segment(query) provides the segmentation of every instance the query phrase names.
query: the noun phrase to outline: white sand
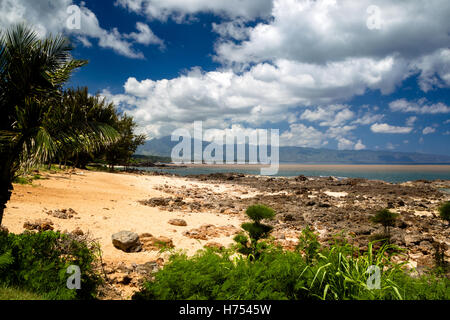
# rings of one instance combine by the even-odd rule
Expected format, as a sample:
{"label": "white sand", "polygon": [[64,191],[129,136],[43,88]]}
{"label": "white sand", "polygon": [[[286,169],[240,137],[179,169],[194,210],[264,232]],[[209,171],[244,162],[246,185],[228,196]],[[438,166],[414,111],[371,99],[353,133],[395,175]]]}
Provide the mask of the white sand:
{"label": "white sand", "polygon": [[[186,250],[188,254],[193,254],[209,241],[218,242],[228,246],[232,241],[232,236],[228,237],[214,238],[207,241],[203,240],[195,240],[182,235],[183,231],[199,227],[204,224],[212,224],[218,226],[232,225],[239,227],[244,218],[233,215],[226,215],[215,212],[201,213],[166,212],[150,207],[139,204],[138,201],[156,197],[167,197],[172,196],[156,190],[153,188],[160,185],[208,188],[215,192],[224,192],[239,193],[232,185],[215,185],[190,181],[184,178],[159,176],[148,176],[125,174],[115,174],[99,172],[77,171],[77,174],[62,173],[47,175],[50,179],[34,181],[34,185],[15,185],[13,194],[5,212],[3,223],[11,232],[18,233],[23,232],[23,222],[46,218],[53,221],[55,230],[72,231],[78,227],[85,232],[89,231],[100,242],[105,262],[145,263],[161,256],[158,251],[132,253],[125,253],[115,248],[111,241],[111,234],[124,230],[140,233],[150,233],[155,236],[165,236],[172,239],[176,249]],[[78,214],[79,219],[60,219],[48,215],[43,211],[73,208]],[[168,224],[168,220],[176,218],[184,219],[187,223],[187,227],[179,227]],[[161,257],[167,257],[167,253]]]}

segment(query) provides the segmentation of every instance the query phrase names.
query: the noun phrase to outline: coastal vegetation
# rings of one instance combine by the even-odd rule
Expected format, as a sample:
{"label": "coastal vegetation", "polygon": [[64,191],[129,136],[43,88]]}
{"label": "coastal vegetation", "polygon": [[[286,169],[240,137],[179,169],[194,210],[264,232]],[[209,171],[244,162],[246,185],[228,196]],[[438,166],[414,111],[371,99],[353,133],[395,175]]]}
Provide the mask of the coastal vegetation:
{"label": "coastal vegetation", "polygon": [[28,300],[26,301],[35,300],[45,300],[45,298],[39,295],[22,289],[18,289],[13,287],[1,286],[0,289],[0,300],[4,301],[5,300]]}
{"label": "coastal vegetation", "polygon": [[371,217],[371,221],[375,223],[380,224],[384,227],[384,232],[383,236],[387,238],[388,240],[390,237],[390,227],[394,226],[397,218],[398,218],[398,214],[389,210],[390,209],[384,209],[377,211],[375,215]]}
{"label": "coastal vegetation", "polygon": [[266,244],[263,242],[259,242],[259,240],[267,237],[273,227],[269,225],[261,223],[262,219],[270,220],[274,218],[275,214],[274,210],[264,205],[253,205],[246,209],[246,215],[253,221],[250,223],[243,223],[241,226],[244,231],[248,234],[248,237],[242,233],[238,234],[234,239],[238,246],[237,251],[240,253],[247,255],[252,259],[258,259],[262,251],[266,248]]}
{"label": "coastal vegetation", "polygon": [[[96,297],[98,287],[102,281],[99,271],[100,252],[98,244],[85,238],[69,234],[62,234],[58,232],[48,231],[35,233],[31,232],[25,232],[19,235],[0,231],[0,284],[3,288],[1,291],[25,292],[47,299],[65,300],[70,299],[91,299]],[[79,265],[81,284],[81,290],[70,290],[67,285],[67,280],[70,275],[67,272],[70,265]]]}
{"label": "coastal vegetation", "polygon": [[[236,238],[237,246],[226,250],[209,249],[200,251],[191,258],[182,252],[174,253],[164,268],[155,274],[154,279],[144,283],[141,290],[132,297],[136,300],[154,299],[159,300],[183,300],[187,299],[222,300],[236,299],[255,300],[265,299],[284,300],[345,300],[349,299],[378,300],[427,299],[450,299],[449,287],[450,280],[443,275],[431,274],[413,278],[404,267],[406,263],[394,262],[393,257],[401,253],[395,245],[370,243],[366,252],[361,252],[340,236],[336,236],[333,243],[326,246],[319,245],[315,234],[308,228],[303,230],[299,241],[299,245],[295,251],[287,251],[265,239],[265,248],[260,250],[257,259],[251,252],[247,255],[237,255],[235,250],[242,252],[241,238]],[[380,271],[379,285],[370,273],[372,267]]]}

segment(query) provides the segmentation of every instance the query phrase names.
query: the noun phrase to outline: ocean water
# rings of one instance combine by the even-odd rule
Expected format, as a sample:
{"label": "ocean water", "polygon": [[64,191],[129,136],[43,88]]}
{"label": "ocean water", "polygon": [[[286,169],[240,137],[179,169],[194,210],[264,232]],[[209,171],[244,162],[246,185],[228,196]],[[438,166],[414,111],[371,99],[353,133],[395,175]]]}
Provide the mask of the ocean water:
{"label": "ocean water", "polygon": [[[285,165],[281,164],[277,176],[286,176],[284,177],[304,175],[308,177],[324,177],[331,176],[339,178],[364,178],[372,180],[382,180],[387,182],[398,183],[409,181],[422,180],[434,180],[439,179],[446,180],[450,180],[450,165],[297,165],[289,164]],[[256,166],[246,165],[219,165],[215,166],[209,165],[190,165],[186,167],[174,168],[140,168],[138,169],[149,171],[156,171],[177,174],[182,176],[203,174],[220,173],[231,173],[251,174],[260,175],[260,168]]]}

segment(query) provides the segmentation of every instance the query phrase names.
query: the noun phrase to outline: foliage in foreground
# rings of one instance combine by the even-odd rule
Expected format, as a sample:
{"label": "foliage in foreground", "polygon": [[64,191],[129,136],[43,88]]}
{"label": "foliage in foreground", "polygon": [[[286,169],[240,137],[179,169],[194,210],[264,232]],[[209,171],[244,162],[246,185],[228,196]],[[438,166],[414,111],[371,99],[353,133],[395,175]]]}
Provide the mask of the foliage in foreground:
{"label": "foliage in foreground", "polygon": [[0,301],[9,300],[45,300],[43,296],[27,291],[26,290],[9,287],[4,286],[0,286]]}
{"label": "foliage in foreground", "polygon": [[[314,299],[333,300],[356,299],[382,300],[401,299],[450,299],[449,279],[444,277],[430,276],[413,278],[402,269],[403,264],[395,264],[391,260],[395,247],[385,244],[376,252],[371,243],[367,252],[360,254],[354,247],[344,242],[336,242],[329,247],[318,246],[307,230],[303,235],[301,241],[303,248],[309,248],[308,256],[299,250],[295,252],[285,251],[278,247],[270,246],[255,261],[235,254],[232,250],[216,251],[211,249],[200,251],[193,257],[188,257],[182,253],[174,254],[167,265],[155,275],[155,280],[144,283],[141,290],[132,297],[137,300],[146,299],[169,300],[192,299],[224,299],[245,299],[249,300],[264,299],[294,299],[310,300]],[[369,289],[367,268],[372,265],[378,266],[381,271],[380,289]]]}
{"label": "foliage in foreground", "polygon": [[[50,231],[36,233],[26,232],[18,235],[10,233],[0,232],[0,286],[7,288],[12,287],[34,293],[47,299],[90,299],[95,298],[97,288],[101,281],[99,274],[94,269],[97,258],[94,253],[96,249],[93,245],[85,241],[73,238],[69,235]],[[65,272],[70,265],[76,265],[80,267],[81,273],[81,290],[71,290],[67,288],[67,280],[70,275]]]}

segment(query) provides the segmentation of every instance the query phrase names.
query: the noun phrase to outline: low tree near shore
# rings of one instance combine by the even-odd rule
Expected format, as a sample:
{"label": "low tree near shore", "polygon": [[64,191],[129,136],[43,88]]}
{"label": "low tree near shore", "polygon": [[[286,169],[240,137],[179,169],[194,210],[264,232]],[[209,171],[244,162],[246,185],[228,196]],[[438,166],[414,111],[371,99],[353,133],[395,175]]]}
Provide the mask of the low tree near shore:
{"label": "low tree near shore", "polygon": [[270,220],[274,218],[275,214],[274,210],[264,205],[254,205],[247,208],[246,213],[249,218],[254,222],[250,223],[245,223],[240,226],[247,232],[249,237],[244,234],[239,234],[235,236],[234,240],[238,245],[238,252],[243,254],[248,255],[253,259],[257,259],[260,255],[260,251],[264,249],[264,243],[258,243],[260,239],[266,238],[274,227],[264,224],[260,222],[265,219]]}
{"label": "low tree near shore", "polygon": [[397,218],[398,218],[398,214],[391,211],[387,209],[383,209],[379,211],[370,219],[373,223],[377,223],[383,225],[384,229],[384,236],[386,236],[389,240],[390,236],[390,227],[394,226]]}
{"label": "low tree near shore", "polygon": [[128,115],[124,115],[118,119],[116,123],[116,128],[119,132],[120,136],[119,140],[107,148],[104,152],[104,156],[106,161],[110,167],[113,172],[114,168],[114,165],[120,164],[123,165],[128,165],[131,161],[132,157],[136,150],[138,146],[145,142],[146,136],[144,135],[138,135],[134,134],[134,131],[137,126],[132,117],[126,116]]}

